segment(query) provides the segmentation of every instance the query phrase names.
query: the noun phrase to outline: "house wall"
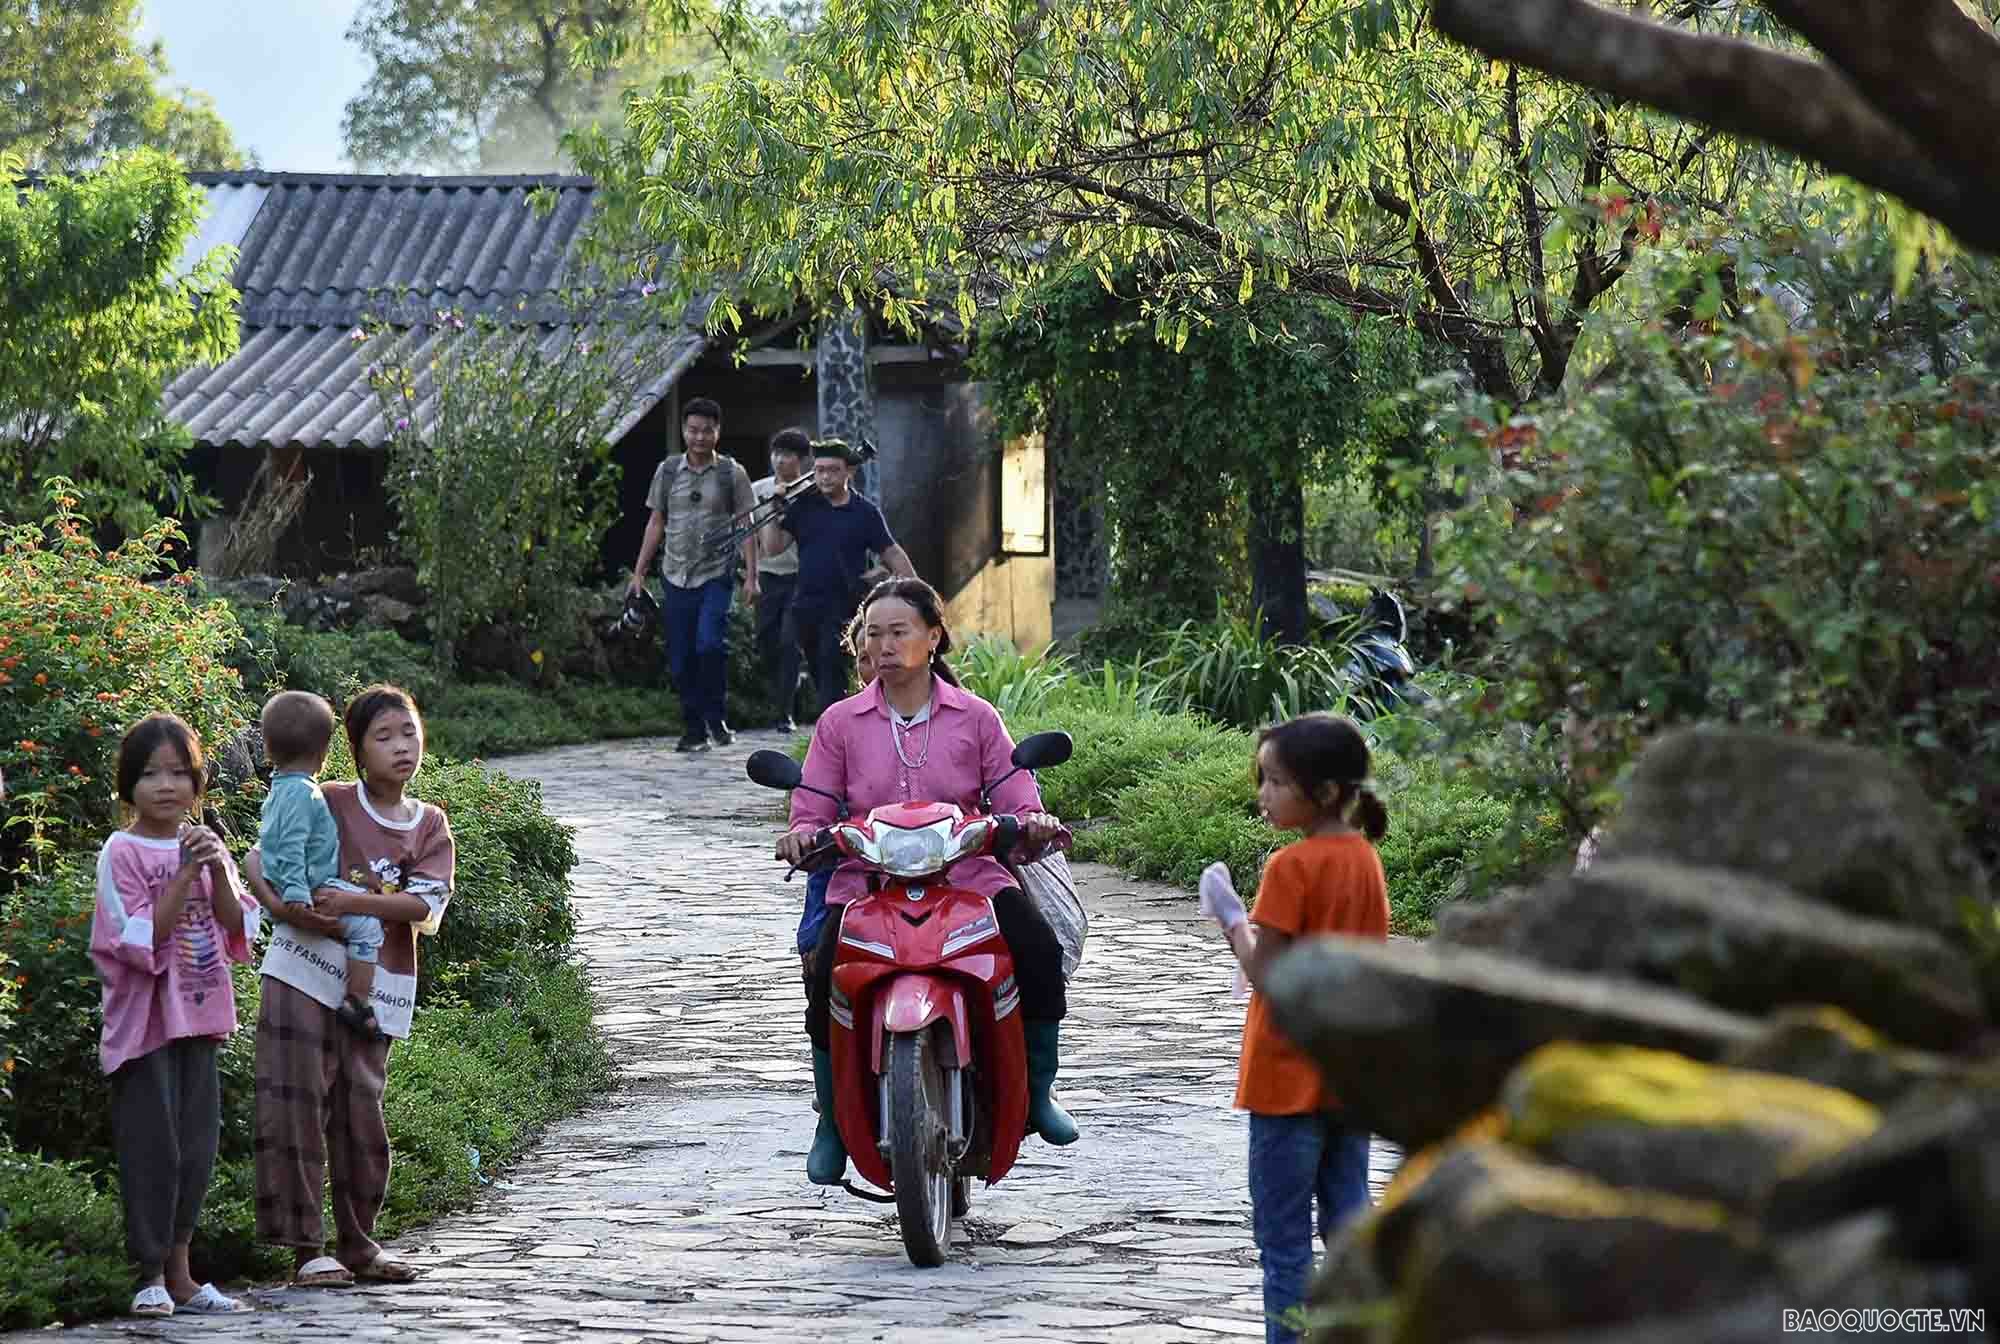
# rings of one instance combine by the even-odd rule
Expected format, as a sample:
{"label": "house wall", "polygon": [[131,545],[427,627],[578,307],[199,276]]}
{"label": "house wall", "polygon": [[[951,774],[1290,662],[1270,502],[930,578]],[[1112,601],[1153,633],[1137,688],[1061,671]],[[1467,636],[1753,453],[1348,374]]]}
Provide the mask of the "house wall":
{"label": "house wall", "polygon": [[959,644],[982,634],[1008,638],[1024,652],[1035,652],[1052,641],[1056,567],[1052,556],[1000,556],[992,557],[947,604],[946,617]]}

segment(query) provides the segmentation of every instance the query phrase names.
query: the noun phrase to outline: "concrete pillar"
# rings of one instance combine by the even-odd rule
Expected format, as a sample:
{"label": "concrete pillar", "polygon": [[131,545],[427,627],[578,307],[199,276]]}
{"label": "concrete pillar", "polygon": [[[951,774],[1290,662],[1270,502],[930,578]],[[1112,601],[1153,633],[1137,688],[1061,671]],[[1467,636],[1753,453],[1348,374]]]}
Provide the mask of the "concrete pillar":
{"label": "concrete pillar", "polygon": [[[820,322],[814,350],[820,438],[839,437],[857,447],[863,437],[876,441],[874,388],[867,356],[867,318],[865,313],[854,310]],[[857,475],[857,483],[862,491],[880,503],[880,462],[866,464]]]}

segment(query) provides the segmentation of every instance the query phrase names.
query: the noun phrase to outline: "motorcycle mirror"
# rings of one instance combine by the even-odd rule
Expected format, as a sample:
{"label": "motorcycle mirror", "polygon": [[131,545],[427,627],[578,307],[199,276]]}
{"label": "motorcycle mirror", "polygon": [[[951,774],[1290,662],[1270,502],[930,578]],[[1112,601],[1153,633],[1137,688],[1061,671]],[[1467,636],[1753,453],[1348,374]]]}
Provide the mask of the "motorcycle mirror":
{"label": "motorcycle mirror", "polygon": [[1052,730],[1031,735],[1017,744],[1012,754],[1011,763],[1018,769],[1036,770],[1061,765],[1070,759],[1073,751],[1073,740],[1067,732]]}
{"label": "motorcycle mirror", "polygon": [[761,749],[752,753],[746,764],[747,776],[755,783],[768,788],[790,790],[800,786],[802,772],[800,764],[787,754],[772,749]]}

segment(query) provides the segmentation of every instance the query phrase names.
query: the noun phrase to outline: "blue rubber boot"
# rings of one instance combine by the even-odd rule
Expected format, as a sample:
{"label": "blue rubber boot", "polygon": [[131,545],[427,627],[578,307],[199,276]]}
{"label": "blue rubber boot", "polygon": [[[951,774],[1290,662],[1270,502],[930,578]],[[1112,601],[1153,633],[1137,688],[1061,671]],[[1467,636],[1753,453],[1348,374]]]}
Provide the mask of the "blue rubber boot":
{"label": "blue rubber boot", "polygon": [[1046,1142],[1055,1146],[1065,1146],[1078,1140],[1079,1132],[1071,1116],[1052,1099],[1051,1092],[1058,1071],[1059,1041],[1059,1021],[1024,1021],[1029,1081],[1029,1106],[1027,1126]]}
{"label": "blue rubber boot", "polygon": [[847,1163],[847,1153],[835,1120],[830,1053],[816,1048],[812,1052],[815,1091],[819,1112],[814,1140],[809,1154],[807,1170],[810,1182],[817,1185],[838,1185],[843,1180]]}

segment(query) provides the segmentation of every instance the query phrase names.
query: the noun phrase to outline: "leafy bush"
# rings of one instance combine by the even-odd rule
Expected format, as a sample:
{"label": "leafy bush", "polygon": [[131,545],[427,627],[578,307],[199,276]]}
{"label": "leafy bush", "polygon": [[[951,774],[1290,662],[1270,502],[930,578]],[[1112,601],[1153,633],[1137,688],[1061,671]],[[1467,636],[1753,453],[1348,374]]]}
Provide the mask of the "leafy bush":
{"label": "leafy bush", "polygon": [[464,764],[432,762],[425,765],[413,790],[441,807],[451,820],[456,848],[457,884],[450,910],[437,935],[424,948],[420,1002],[439,986],[450,987],[477,1008],[500,997],[518,967],[537,967],[570,944],[574,930],[567,875],[577,862],[572,832],[542,810],[540,785]]}
{"label": "leafy bush", "polygon": [[0,1294],[0,1328],[33,1328],[122,1308],[133,1288],[133,1269],[124,1259],[122,1206],[114,1184],[79,1165],[47,1161],[0,1146]]}
{"label": "leafy bush", "polygon": [[383,681],[410,691],[429,718],[432,707],[449,695],[450,683],[436,673],[424,648],[388,630],[318,631],[287,623],[274,604],[231,603],[242,634],[229,654],[229,661],[240,670],[246,690],[259,702],[280,689],[310,690],[340,707],[360,688]]}
{"label": "leafy bush", "polygon": [[540,327],[503,325],[483,315],[469,323],[455,313],[439,311],[433,320],[409,329],[376,328],[366,339],[382,346],[374,383],[385,415],[395,424],[388,481],[399,519],[396,537],[428,593],[433,661],[440,672],[453,670],[462,637],[484,623],[502,619],[523,630],[536,647],[559,653],[568,647],[575,622],[569,589],[598,570],[600,542],[616,507],[618,472],[605,434],[635,396],[644,350],[620,331],[603,328],[550,349]]}
{"label": "leafy bush", "polygon": [[[1725,720],[1846,739],[1909,760],[1934,796],[1948,803],[1988,862],[2000,861],[2000,701],[1993,695],[2000,650],[2000,414],[1989,302],[1970,303],[1927,280],[1914,301],[1895,299],[1887,241],[1801,232],[1792,255],[1755,258],[1767,282],[1791,276],[1815,301],[1796,307],[1839,327],[1798,329],[1776,301],[1756,298],[1729,313],[1719,263],[1672,265],[1652,281],[1665,294],[1687,296],[1708,329],[1646,324],[1617,339],[1617,374],[1542,412],[1502,421],[1496,409],[1473,403],[1457,413],[1466,447],[1481,456],[1502,452],[1511,466],[1486,506],[1456,520],[1448,551],[1450,581],[1494,618],[1502,642],[1491,688],[1459,698],[1457,720],[1500,792],[1522,786],[1555,794],[1574,836],[1615,808],[1617,779],[1647,738],[1678,723]],[[1953,272],[1968,289],[2000,278],[1989,263],[1966,260]]]}
{"label": "leafy bush", "polygon": [[546,963],[534,974],[520,976],[517,991],[502,1004],[483,1008],[447,999],[423,1009],[409,1041],[397,1048],[384,1105],[398,1163],[384,1215],[387,1234],[466,1205],[506,1158],[524,1149],[546,1122],[571,1110],[610,1084],[610,1060],[593,1035],[591,994],[581,971],[571,964]]}
{"label": "leafy bush", "polygon": [[185,716],[210,747],[223,742],[244,722],[246,707],[237,673],[224,661],[237,627],[221,603],[191,605],[176,582],[156,587],[147,581],[170,566],[166,549],[180,538],[174,524],[163,523],[109,551],[98,547],[70,482],[49,482],[49,513],[43,523],[23,523],[6,528],[0,562],[0,771],[6,779],[12,817],[0,841],[0,868],[11,869],[31,854],[38,863],[64,846],[94,844],[115,820],[115,748],[125,726],[152,710],[170,710]]}

